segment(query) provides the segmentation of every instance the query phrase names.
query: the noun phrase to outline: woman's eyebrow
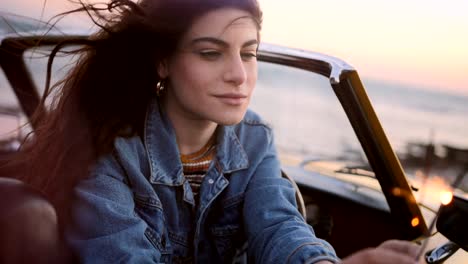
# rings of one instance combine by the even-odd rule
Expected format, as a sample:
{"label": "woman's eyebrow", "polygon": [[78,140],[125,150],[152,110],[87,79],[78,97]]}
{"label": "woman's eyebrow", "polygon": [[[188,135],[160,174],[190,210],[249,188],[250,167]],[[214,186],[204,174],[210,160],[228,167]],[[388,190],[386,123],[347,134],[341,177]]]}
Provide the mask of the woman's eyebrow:
{"label": "woman's eyebrow", "polygon": [[250,40],[246,42],[242,45],[243,48],[248,46],[257,45],[258,45],[258,41],[257,39],[254,39]]}
{"label": "woman's eyebrow", "polygon": [[[229,43],[217,38],[211,37],[203,37],[194,39],[191,41],[191,45],[195,45],[199,43],[206,42],[210,43],[223,47],[228,47],[230,46]],[[242,46],[242,48],[253,45],[257,45],[258,44],[258,40],[256,39],[251,39],[253,40],[246,41]]]}

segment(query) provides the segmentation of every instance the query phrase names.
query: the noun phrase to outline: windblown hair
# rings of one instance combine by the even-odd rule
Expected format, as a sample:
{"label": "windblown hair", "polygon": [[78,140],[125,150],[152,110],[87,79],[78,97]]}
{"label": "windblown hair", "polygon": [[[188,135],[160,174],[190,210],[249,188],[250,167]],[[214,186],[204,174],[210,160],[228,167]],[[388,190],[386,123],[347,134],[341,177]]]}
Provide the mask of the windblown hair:
{"label": "windblown hair", "polygon": [[[48,196],[59,211],[59,216],[66,214],[72,189],[79,180],[86,177],[99,157],[112,151],[115,137],[128,137],[139,134],[143,128],[148,101],[155,95],[155,85],[160,79],[157,73],[157,66],[164,60],[172,56],[183,34],[188,30],[195,19],[212,10],[224,7],[232,7],[247,11],[256,22],[260,30],[262,15],[256,0],[143,0],[137,3],[129,0],[112,0],[105,8],[78,0],[81,7],[61,15],[79,12],[86,12],[100,30],[88,39],[71,40],[56,46],[49,59],[48,79],[50,83],[51,65],[55,55],[64,46],[78,44],[81,48],[75,51],[79,56],[77,63],[64,79],[50,88],[48,83],[44,96],[31,121],[35,127],[34,133],[23,145],[13,162],[21,171],[20,178],[43,191]],[[53,94],[54,100],[48,111],[44,105],[45,99]]]}

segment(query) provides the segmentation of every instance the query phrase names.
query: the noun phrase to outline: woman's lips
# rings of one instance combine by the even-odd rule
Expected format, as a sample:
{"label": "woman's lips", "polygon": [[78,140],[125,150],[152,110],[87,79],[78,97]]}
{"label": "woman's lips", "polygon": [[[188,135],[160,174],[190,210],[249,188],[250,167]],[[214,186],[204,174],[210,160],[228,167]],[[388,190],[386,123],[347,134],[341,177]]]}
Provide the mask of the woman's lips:
{"label": "woman's lips", "polygon": [[215,95],[215,97],[219,99],[222,102],[228,105],[234,106],[238,106],[243,104],[247,99],[247,96],[243,94],[229,93],[225,94]]}

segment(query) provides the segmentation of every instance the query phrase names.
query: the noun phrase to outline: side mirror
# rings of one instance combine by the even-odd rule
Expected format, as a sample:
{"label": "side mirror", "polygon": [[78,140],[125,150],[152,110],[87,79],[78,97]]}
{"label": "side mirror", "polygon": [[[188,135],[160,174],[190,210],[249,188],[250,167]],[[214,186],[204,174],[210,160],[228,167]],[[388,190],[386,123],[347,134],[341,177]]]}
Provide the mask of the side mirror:
{"label": "side mirror", "polygon": [[466,251],[468,251],[468,199],[460,196],[454,195],[452,202],[447,205],[442,205],[436,225],[437,230],[451,241],[455,243],[459,246]]}

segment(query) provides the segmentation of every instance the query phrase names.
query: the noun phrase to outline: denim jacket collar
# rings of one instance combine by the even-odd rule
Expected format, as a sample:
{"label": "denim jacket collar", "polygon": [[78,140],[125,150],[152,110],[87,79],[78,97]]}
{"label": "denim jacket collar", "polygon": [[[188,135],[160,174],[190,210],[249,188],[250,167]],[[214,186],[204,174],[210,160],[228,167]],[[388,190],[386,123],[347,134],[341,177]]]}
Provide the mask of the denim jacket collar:
{"label": "denim jacket collar", "polygon": [[[181,185],[184,183],[183,170],[178,151],[175,134],[171,123],[168,117],[161,110],[157,97],[150,102],[146,116],[144,132],[144,143],[146,148],[151,170],[151,174],[149,180],[152,184]],[[220,126],[217,132],[217,147],[216,162],[218,170],[222,173],[228,173],[247,168],[249,163],[247,155],[238,138],[234,130],[236,126]]]}
{"label": "denim jacket collar", "polygon": [[249,164],[247,155],[244,149],[241,144],[239,139],[235,131],[235,126],[220,126],[218,132],[217,142],[218,142],[217,152],[216,156],[223,173],[230,173],[239,170],[243,169],[248,168]]}

